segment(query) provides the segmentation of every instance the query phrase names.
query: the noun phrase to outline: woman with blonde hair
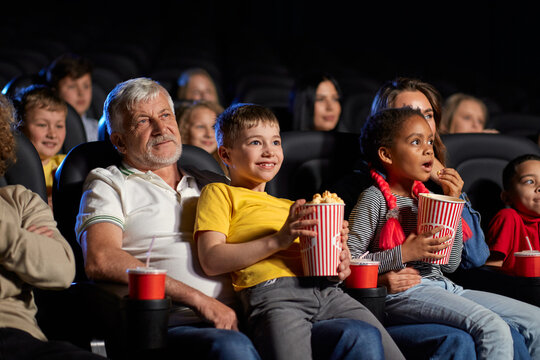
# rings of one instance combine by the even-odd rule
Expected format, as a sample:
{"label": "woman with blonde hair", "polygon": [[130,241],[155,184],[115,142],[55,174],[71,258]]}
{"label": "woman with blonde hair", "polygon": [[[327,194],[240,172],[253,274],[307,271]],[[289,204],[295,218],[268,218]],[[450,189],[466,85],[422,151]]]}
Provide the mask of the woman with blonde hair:
{"label": "woman with blonde hair", "polygon": [[227,176],[226,167],[217,154],[217,144],[215,136],[214,126],[217,116],[224,111],[223,107],[217,103],[206,101],[201,101],[183,107],[177,111],[177,116],[178,124],[183,144],[193,145],[203,149],[212,155],[220,165]]}
{"label": "woman with blonde hair", "polygon": [[439,129],[442,134],[463,133],[477,133],[481,132],[490,133],[496,133],[499,131],[492,129],[485,129],[488,118],[488,111],[487,107],[483,101],[471,95],[462,93],[455,93],[446,99],[443,108]]}

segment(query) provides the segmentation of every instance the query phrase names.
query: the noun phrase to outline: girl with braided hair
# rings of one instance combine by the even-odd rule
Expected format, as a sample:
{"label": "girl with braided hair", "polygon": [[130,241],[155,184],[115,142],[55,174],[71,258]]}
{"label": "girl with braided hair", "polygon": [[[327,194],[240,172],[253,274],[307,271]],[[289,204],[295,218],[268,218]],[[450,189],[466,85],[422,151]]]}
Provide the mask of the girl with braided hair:
{"label": "girl with braided hair", "polygon": [[[386,299],[387,324],[436,323],[450,325],[468,332],[475,341],[478,359],[511,359],[513,355],[513,341],[509,326],[513,326],[524,338],[528,349],[533,358],[540,356],[540,308],[513,299],[490,293],[464,289],[450,281],[442,272],[454,272],[460,263],[462,247],[462,227],[459,222],[451,251],[449,263],[444,265],[425,263],[420,260],[426,258],[439,259],[435,252],[448,246],[445,242],[450,237],[432,238],[442,227],[422,234],[416,234],[418,193],[429,192],[422,183],[428,180],[434,163],[433,134],[428,123],[420,111],[407,107],[386,109],[369,117],[363,128],[360,141],[363,155],[370,164],[374,185],[366,189],[361,195],[349,218],[350,231],[348,244],[353,258],[370,251],[366,257],[380,262],[379,273],[411,267],[418,270],[422,282],[403,291],[389,294]],[[448,172],[442,180],[451,183],[443,186],[445,195],[458,196],[462,190]]]}
{"label": "girl with braided hair", "polygon": [[[384,83],[377,92],[373,100],[371,108],[371,115],[383,109],[409,106],[419,110],[427,121],[434,135],[433,144],[434,160],[429,180],[425,183],[429,189],[437,193],[450,191],[446,187],[451,186],[455,189],[460,189],[460,193],[456,196],[465,201],[463,213],[463,240],[464,244],[461,257],[460,269],[468,269],[483,266],[489,255],[489,249],[485,241],[485,236],[481,226],[481,217],[479,212],[473,209],[466,193],[462,191],[463,181],[458,172],[446,167],[446,148],[439,135],[442,116],[442,97],[436,88],[432,85],[419,79],[404,77],[398,77]],[[413,284],[418,280],[413,272],[393,272],[383,279],[391,287],[398,287],[402,289]]]}

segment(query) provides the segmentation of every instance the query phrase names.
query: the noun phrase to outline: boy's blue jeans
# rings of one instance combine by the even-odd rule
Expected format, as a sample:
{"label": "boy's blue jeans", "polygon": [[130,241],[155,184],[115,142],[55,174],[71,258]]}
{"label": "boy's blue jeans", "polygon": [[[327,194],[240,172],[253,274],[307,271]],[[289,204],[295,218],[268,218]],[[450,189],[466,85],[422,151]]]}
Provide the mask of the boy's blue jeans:
{"label": "boy's blue jeans", "polygon": [[254,360],[259,360],[260,357],[250,339],[245,335],[238,331],[219,329],[208,326],[177,326],[169,329],[168,334],[167,358],[169,359],[226,360],[235,360],[239,359]]}
{"label": "boy's blue jeans", "polygon": [[342,291],[337,284],[324,278],[310,277],[285,277],[268,281],[239,292],[247,317],[247,323],[257,350],[263,359],[383,359],[404,359],[399,349],[386,330],[371,312],[360,303]]}
{"label": "boy's blue jeans", "polygon": [[389,324],[424,323],[433,322],[453,326],[467,331],[475,341],[478,359],[513,359],[513,343],[509,325],[513,327],[523,336],[532,358],[540,357],[540,308],[517,300],[491,293],[472,290],[466,290],[445,278],[437,279],[423,279],[420,284],[401,293],[387,295],[386,308]]}

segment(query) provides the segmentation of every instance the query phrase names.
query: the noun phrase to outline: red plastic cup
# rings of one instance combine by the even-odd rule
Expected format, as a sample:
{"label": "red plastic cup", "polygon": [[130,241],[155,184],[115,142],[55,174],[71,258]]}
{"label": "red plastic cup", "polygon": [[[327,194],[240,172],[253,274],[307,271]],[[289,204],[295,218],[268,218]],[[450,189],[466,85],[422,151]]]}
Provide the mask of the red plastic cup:
{"label": "red plastic cup", "polygon": [[459,221],[461,221],[462,212],[465,201],[461,199],[444,195],[423,193],[419,194],[418,205],[418,214],[417,233],[420,234],[442,225],[443,229],[434,235],[433,238],[439,238],[451,235],[449,240],[450,246],[435,253],[444,256],[442,259],[422,259],[423,262],[435,264],[448,264],[451,251]]}
{"label": "red plastic cup", "polygon": [[540,277],[540,251],[534,250],[527,250],[523,251],[514,253],[515,258],[514,271],[517,276],[530,277]]}
{"label": "red plastic cup", "polygon": [[149,267],[140,267],[132,269],[127,269],[128,277],[129,298],[143,300],[151,300],[164,299],[165,295],[165,288],[166,270],[157,269]]}
{"label": "red plastic cup", "polygon": [[380,262],[366,259],[352,259],[350,265],[351,274],[346,278],[345,282],[346,288],[377,288],[378,271],[379,263]]}
{"label": "red plastic cup", "polygon": [[300,236],[301,259],[305,276],[334,276],[338,275],[338,268],[340,261],[340,256],[342,249],[340,234],[343,225],[344,215],[344,204],[336,204],[326,203],[322,204],[306,204],[305,207],[315,207],[315,212],[306,216],[304,219],[317,219],[320,224],[309,229],[317,232],[317,236],[312,238],[304,236]]}

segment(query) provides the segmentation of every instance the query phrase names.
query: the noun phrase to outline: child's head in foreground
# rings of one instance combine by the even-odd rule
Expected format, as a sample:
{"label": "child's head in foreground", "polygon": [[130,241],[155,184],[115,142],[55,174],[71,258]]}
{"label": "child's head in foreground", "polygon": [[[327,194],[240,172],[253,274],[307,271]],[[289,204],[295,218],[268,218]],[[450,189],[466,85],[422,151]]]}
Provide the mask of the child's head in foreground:
{"label": "child's head in foreground", "polygon": [[283,160],[283,152],[281,146],[280,129],[278,120],[271,110],[259,105],[239,103],[231,106],[218,116],[215,127],[219,155],[229,169],[231,177],[231,184],[238,186],[250,187],[268,182],[277,174]]}
{"label": "child's head in foreground", "polygon": [[47,86],[41,85],[33,85],[24,89],[17,95],[16,100],[18,127],[31,141],[38,153],[42,162],[45,165],[51,157],[57,154],[61,149],[66,136],[66,125],[67,107],[64,101],[58,97],[52,89]]}
{"label": "child's head in foreground", "polygon": [[415,180],[428,181],[433,161],[433,134],[429,125],[420,111],[409,107],[402,108],[389,108],[378,112],[369,117],[363,127],[360,140],[362,152],[365,160],[375,169],[388,175],[390,171],[399,176]]}
{"label": "child's head in foreground", "polygon": [[524,154],[510,161],[505,167],[503,171],[503,190],[501,194],[501,198],[505,204],[524,214],[537,217],[540,216],[540,156],[532,154]]}

